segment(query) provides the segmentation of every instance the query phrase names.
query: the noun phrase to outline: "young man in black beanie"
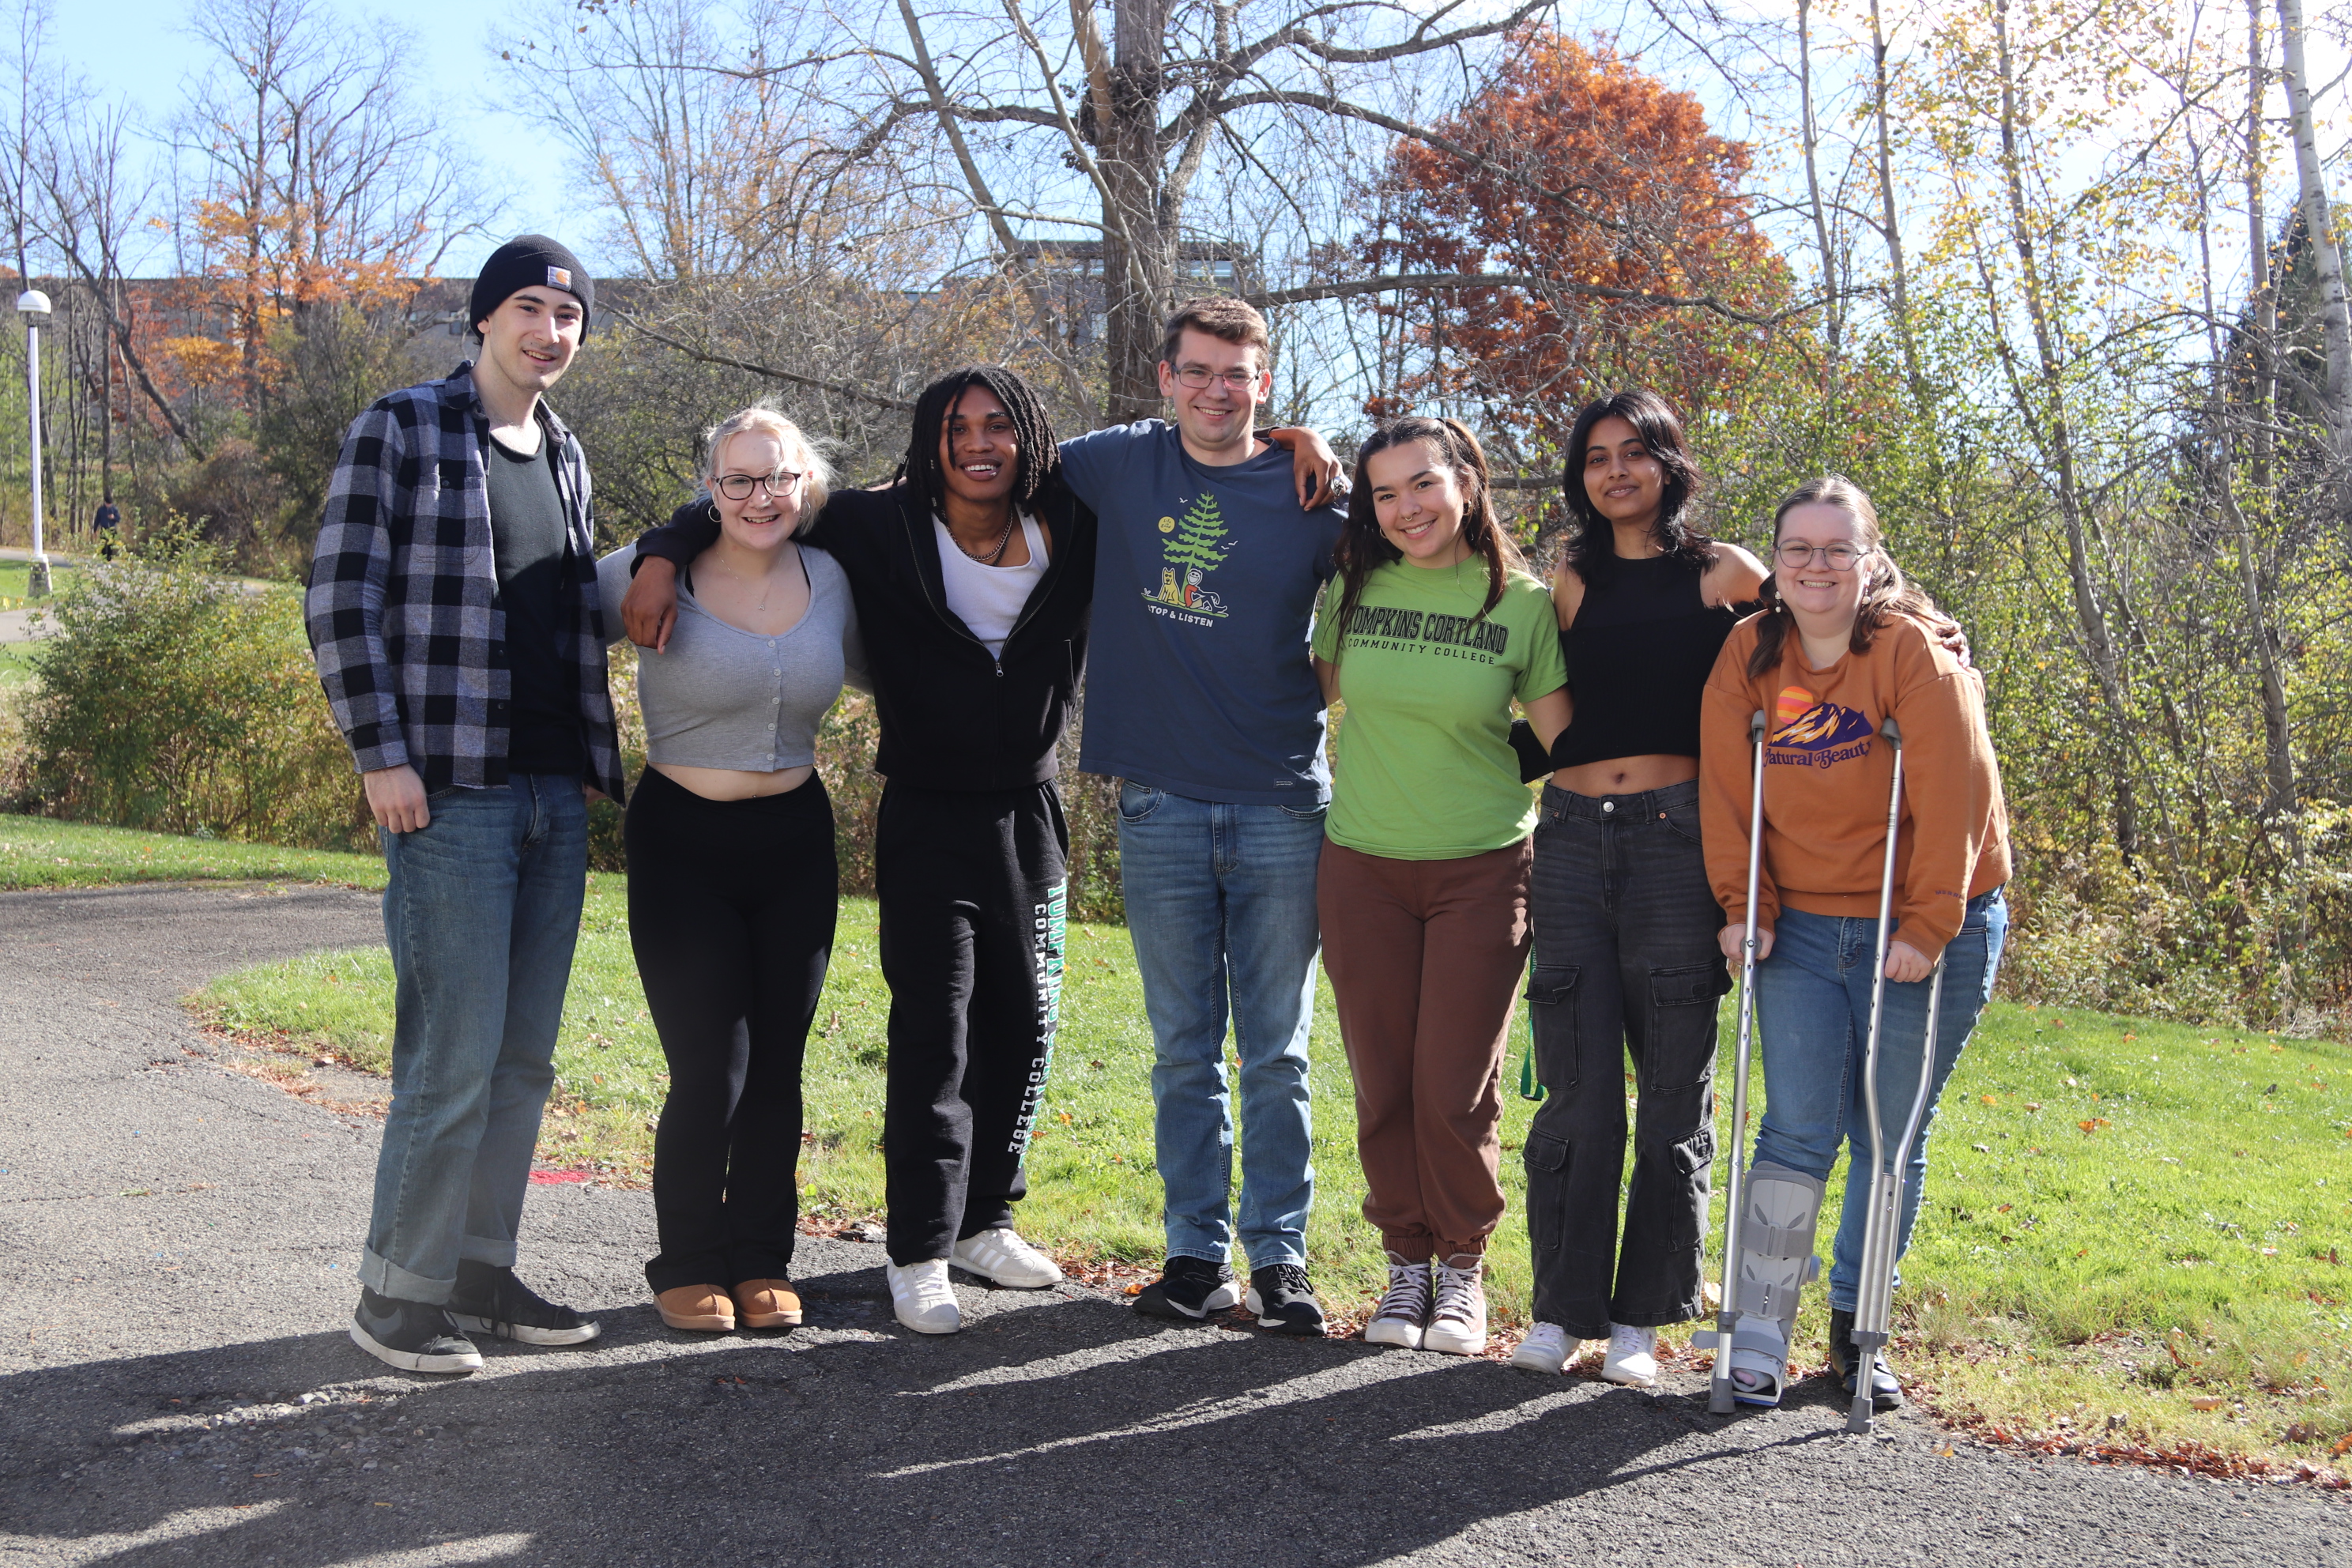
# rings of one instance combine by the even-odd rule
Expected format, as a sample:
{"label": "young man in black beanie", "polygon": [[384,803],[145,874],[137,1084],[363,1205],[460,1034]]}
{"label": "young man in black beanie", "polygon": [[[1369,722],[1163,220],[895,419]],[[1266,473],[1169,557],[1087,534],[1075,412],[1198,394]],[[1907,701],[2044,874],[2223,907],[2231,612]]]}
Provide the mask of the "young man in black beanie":
{"label": "young man in black beanie", "polygon": [[593,283],[568,248],[539,235],[499,247],[474,285],[468,319],[481,351],[445,379],[389,394],[351,426],[331,482],[305,607],[321,680],[362,778],[388,866],[384,919],[397,983],[393,1079],[352,1339],[381,1360],[404,1370],[457,1373],[481,1366],[467,1329],[533,1344],[580,1344],[597,1336],[596,1322],[539,1296],[515,1278],[516,1239],[583,902],[588,798],[624,792],[595,579],[588,471],[578,442],[541,400],[570,365],[591,322]]}

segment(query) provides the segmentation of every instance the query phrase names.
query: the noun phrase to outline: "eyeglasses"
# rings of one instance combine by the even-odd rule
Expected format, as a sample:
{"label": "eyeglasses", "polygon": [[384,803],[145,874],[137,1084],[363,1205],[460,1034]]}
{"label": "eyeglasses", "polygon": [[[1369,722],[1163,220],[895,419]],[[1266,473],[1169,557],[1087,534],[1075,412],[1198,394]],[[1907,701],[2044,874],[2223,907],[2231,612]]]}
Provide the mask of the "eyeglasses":
{"label": "eyeglasses", "polygon": [[716,479],[713,488],[729,500],[736,501],[749,500],[755,488],[765,489],[770,495],[780,497],[790,494],[805,476],[797,472],[780,470],[770,476],[730,474]]}
{"label": "eyeglasses", "polygon": [[1227,388],[1235,392],[1244,392],[1258,384],[1263,371],[1237,369],[1216,373],[1199,365],[1186,365],[1176,369],[1174,374],[1180,384],[1192,389],[1203,389],[1219,381]]}
{"label": "eyeglasses", "polygon": [[1780,564],[1793,570],[1804,569],[1818,557],[1832,571],[1843,572],[1851,569],[1866,552],[1852,544],[1840,542],[1822,547],[1791,541],[1776,546],[1776,555]]}

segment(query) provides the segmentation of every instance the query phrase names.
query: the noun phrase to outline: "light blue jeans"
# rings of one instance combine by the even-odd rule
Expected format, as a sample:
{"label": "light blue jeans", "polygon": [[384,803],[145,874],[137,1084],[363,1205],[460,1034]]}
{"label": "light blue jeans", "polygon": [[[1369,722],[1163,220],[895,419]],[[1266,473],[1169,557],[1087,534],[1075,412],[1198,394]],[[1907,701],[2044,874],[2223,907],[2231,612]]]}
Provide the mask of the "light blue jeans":
{"label": "light blue jeans", "polygon": [[361,1280],[383,1296],[436,1304],[448,1300],[460,1258],[510,1267],[543,1105],[553,1080],[552,1060],[585,893],[586,805],[578,777],[518,774],[505,787],[446,789],[429,796],[430,824],[419,832],[381,835],[389,874],[383,909],[396,982],[392,1100],[384,1128]]}
{"label": "light blue jeans", "polygon": [[[1308,1050],[1318,938],[1316,891],[1326,809],[1204,802],[1123,781],[1120,795],[1121,868],[1128,920],[1156,1046],[1153,1086],[1157,1162],[1163,1183],[1168,1255],[1226,1262],[1237,1229],[1250,1268],[1305,1261],[1304,1226],[1313,1193]],[[1229,1017],[1240,1062],[1242,1187],[1236,1224],[1231,1192],[1234,1130],[1224,1050]]]}
{"label": "light blue jeans", "polygon": [[[1826,1180],[1843,1143],[1853,1149],[1830,1274],[1829,1300],[1833,1310],[1854,1310],[1869,1199],[1866,1163],[1872,1158],[1864,1082],[1878,921],[1874,918],[1831,917],[1782,909],[1775,924],[1772,954],[1757,968],[1756,993],[1767,1101],[1754,1157]],[[1941,1093],[1991,992],[2009,922],[2001,889],[1969,900],[1963,927],[1947,946],[1931,1098],[1906,1169],[1896,1258],[1906,1249],[1922,1198],[1927,1137]],[[1878,1082],[1882,1119],[1888,1139],[1898,1139],[1918,1085],[1931,981],[1885,984]]]}

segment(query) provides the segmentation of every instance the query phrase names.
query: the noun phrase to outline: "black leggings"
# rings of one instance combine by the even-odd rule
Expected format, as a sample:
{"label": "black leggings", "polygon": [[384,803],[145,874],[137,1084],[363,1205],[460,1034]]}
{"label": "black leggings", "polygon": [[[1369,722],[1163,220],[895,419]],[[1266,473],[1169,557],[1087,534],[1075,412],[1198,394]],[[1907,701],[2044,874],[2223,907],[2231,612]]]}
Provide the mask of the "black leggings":
{"label": "black leggings", "polygon": [[885,1129],[888,1256],[898,1265],[948,1257],[955,1241],[1012,1223],[1012,1204],[1025,1194],[1024,1156],[1043,1098],[1059,1008],[1064,960],[1066,827],[1057,786],[1051,781],[1017,790],[964,793],[886,785],[876,837],[881,963],[891,990]]}
{"label": "black leggings", "polygon": [[653,1187],[661,1252],[645,1267],[652,1289],[789,1278],[797,1216],[796,1167],[803,1129],[802,1072],[806,1039],[825,976],[835,924],[838,888],[832,806],[817,777],[785,794],[736,802],[711,802],[647,768],[626,813],[631,943],[671,1076],[657,1129]]}

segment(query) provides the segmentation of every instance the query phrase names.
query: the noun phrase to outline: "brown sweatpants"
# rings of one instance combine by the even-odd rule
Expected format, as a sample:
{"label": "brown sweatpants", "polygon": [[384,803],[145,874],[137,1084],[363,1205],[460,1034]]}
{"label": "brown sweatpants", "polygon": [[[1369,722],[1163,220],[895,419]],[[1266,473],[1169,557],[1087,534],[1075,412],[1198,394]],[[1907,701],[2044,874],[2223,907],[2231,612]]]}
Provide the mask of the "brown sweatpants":
{"label": "brown sweatpants", "polygon": [[1364,1216],[1381,1232],[1385,1247],[1412,1262],[1482,1253],[1506,1209],[1497,1177],[1500,1071],[1512,1006],[1529,945],[1530,842],[1463,858],[1420,861],[1374,857],[1326,841],[1318,868],[1318,901],[1324,955],[1356,1089],[1360,1155],[1368,1185]]}

